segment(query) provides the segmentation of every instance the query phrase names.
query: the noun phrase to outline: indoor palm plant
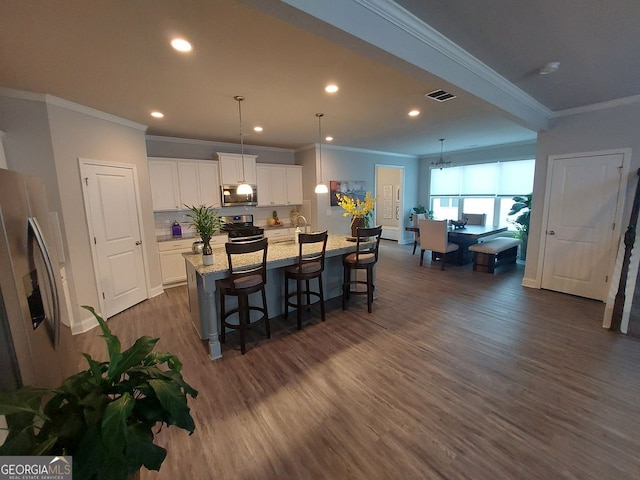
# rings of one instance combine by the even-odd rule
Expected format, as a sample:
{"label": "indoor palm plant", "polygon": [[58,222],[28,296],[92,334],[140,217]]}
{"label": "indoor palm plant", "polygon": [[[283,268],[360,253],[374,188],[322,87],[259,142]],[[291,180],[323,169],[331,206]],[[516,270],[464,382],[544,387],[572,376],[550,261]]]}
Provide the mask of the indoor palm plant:
{"label": "indoor palm plant", "polygon": [[204,244],[202,252],[204,265],[213,265],[213,253],[210,243],[211,239],[220,229],[222,225],[222,221],[217,212],[211,207],[205,205],[195,206],[191,206],[185,205],[189,210],[186,216],[192,220],[190,226],[194,227]]}
{"label": "indoor palm plant", "polygon": [[[7,415],[8,437],[0,449],[0,455],[73,455],[73,477],[81,479],[125,479],[139,471],[142,466],[158,471],[166,456],[166,450],[153,443],[155,429],[163,424],[174,425],[193,433],[195,427],[187,402],[187,396],[196,397],[197,391],[185,382],[180,372],[182,365],[173,354],[152,352],[158,339],[145,336],[137,339],[131,347],[123,352],[118,337],[112,334],[105,321],[90,307],[84,306],[97,318],[105,340],[109,359],[105,362],[98,362],[85,353],[89,368],[68,378],[57,388],[50,390],[26,386],[14,392],[0,395],[0,414]],[[161,370],[160,365],[165,365],[169,369]]]}

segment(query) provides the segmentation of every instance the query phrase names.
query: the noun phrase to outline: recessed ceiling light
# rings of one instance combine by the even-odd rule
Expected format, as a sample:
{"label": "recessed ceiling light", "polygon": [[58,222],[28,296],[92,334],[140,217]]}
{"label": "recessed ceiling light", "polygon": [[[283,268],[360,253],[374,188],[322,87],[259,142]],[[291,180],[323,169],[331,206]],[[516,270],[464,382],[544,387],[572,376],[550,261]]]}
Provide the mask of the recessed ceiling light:
{"label": "recessed ceiling light", "polygon": [[180,38],[176,38],[171,41],[171,46],[178,51],[183,52],[188,52],[192,50],[192,46],[191,45],[187,40]]}
{"label": "recessed ceiling light", "polygon": [[325,136],[325,141],[330,142],[334,140],[335,139],[331,136],[327,136],[326,138]]}
{"label": "recessed ceiling light", "polygon": [[255,132],[259,132],[258,133],[263,131],[263,127],[259,126],[255,126],[253,129]]}
{"label": "recessed ceiling light", "polygon": [[334,84],[330,84],[325,87],[325,91],[328,93],[334,93],[338,91],[339,89],[340,88],[336,85]]}
{"label": "recessed ceiling light", "polygon": [[420,111],[415,109],[410,111],[409,111],[408,115],[412,117],[415,117],[419,115],[420,113]]}
{"label": "recessed ceiling light", "polygon": [[539,73],[540,75],[544,75],[556,72],[559,68],[560,64],[560,62],[556,61],[554,62],[550,62],[540,68]]}
{"label": "recessed ceiling light", "polygon": [[164,116],[165,115],[161,112],[157,111],[152,111],[150,115],[155,118],[163,118]]}

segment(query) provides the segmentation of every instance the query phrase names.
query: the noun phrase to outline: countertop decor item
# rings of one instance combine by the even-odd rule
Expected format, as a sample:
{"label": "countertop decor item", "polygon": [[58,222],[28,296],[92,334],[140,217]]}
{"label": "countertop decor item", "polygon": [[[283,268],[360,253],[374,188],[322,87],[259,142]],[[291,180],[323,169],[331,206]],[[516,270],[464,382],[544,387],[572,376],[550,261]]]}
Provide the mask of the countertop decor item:
{"label": "countertop decor item", "polygon": [[369,226],[376,200],[368,190],[365,195],[364,199],[350,197],[344,194],[336,193],[338,203],[345,211],[342,215],[346,217],[350,215],[352,216],[351,229],[351,236],[356,237],[355,233],[358,226],[363,227]]}
{"label": "countertop decor item", "polygon": [[98,321],[107,347],[108,361],[99,362],[87,354],[83,354],[89,365],[88,369],[69,377],[57,388],[51,390],[26,386],[16,391],[0,394],[0,414],[6,415],[9,433],[5,443],[0,448],[0,455],[69,455],[73,456],[73,477],[85,479],[107,479],[124,480],[137,473],[143,467],[158,471],[168,451],[153,442],[155,433],[164,425],[175,425],[193,434],[195,426],[187,401],[189,396],[195,398],[198,392],[183,379],[181,372],[182,364],[173,354],[152,352],[158,339],[145,336],[137,339],[131,347],[122,352],[119,338],[112,334],[107,324],[92,307],[84,306]]}
{"label": "countertop decor item", "polygon": [[211,207],[205,205],[195,206],[184,205],[191,211],[186,216],[191,219],[191,224],[197,231],[203,243],[202,252],[204,265],[213,265],[213,252],[210,243],[211,238],[219,231],[223,223],[216,210]]}

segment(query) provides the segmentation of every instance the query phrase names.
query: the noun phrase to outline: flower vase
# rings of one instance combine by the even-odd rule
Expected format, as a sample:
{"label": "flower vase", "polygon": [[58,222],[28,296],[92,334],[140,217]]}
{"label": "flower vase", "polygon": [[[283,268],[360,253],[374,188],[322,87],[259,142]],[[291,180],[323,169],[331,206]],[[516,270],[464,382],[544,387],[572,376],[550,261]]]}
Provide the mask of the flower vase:
{"label": "flower vase", "polygon": [[357,234],[357,228],[359,227],[364,228],[366,225],[365,218],[362,216],[353,216],[352,219],[350,229],[351,227],[351,236],[356,238]]}
{"label": "flower vase", "polygon": [[205,242],[205,243],[202,249],[202,253],[203,265],[208,266],[214,265],[213,264],[213,252],[209,242]]}

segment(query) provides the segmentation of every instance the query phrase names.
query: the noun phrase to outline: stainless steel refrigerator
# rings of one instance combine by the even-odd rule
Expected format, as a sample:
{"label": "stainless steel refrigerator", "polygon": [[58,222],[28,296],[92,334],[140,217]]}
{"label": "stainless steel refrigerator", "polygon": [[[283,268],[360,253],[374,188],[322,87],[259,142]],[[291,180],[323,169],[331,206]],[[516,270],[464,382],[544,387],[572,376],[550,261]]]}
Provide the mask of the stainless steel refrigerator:
{"label": "stainless steel refrigerator", "polygon": [[43,182],[38,177],[26,176],[18,172],[0,169],[0,391],[11,391],[23,385],[43,387],[57,387],[63,378],[77,371],[78,358],[70,329],[62,324],[60,316],[60,296],[58,292],[61,286],[60,268],[56,252],[49,248],[53,239],[49,208]]}

